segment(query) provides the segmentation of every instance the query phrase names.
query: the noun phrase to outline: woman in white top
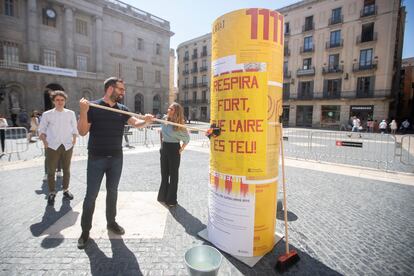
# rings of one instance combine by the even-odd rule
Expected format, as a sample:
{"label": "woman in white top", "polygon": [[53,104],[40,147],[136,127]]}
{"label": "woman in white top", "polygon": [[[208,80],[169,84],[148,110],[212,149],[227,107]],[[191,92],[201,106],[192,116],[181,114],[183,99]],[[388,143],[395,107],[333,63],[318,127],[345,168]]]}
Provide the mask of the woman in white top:
{"label": "woman in white top", "polygon": [[31,115],[30,126],[30,131],[29,136],[28,138],[29,142],[34,142],[36,141],[32,141],[32,137],[36,135],[37,137],[39,124],[38,111],[34,110]]}
{"label": "woman in white top", "polygon": [[396,129],[397,131],[398,127],[396,120],[393,119],[389,125],[391,130],[391,134],[396,134]]}

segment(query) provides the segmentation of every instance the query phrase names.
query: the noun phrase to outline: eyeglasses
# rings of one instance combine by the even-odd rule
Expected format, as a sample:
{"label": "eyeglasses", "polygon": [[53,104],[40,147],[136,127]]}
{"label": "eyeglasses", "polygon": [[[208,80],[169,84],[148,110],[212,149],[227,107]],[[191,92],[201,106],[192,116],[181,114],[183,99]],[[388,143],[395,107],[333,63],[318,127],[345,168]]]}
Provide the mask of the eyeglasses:
{"label": "eyeglasses", "polygon": [[121,91],[126,92],[126,89],[124,87],[112,86],[115,88],[119,89]]}

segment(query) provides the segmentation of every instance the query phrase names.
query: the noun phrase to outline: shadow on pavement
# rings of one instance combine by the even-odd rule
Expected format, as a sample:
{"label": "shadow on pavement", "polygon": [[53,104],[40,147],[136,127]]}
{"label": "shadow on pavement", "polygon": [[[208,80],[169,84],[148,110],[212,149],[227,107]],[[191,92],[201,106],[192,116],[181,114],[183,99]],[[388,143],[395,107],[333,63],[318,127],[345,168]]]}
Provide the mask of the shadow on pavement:
{"label": "shadow on pavement", "polygon": [[169,211],[176,221],[182,225],[187,233],[197,238],[197,240],[201,238],[196,234],[200,231],[206,228],[206,225],[202,223],[199,219],[193,216],[192,214],[188,213],[186,209],[179,205],[177,205],[177,206],[173,208],[169,208]]}
{"label": "shadow on pavement", "polygon": [[[287,211],[287,221],[296,221],[298,218],[293,212]],[[278,210],[276,216],[277,219],[279,220],[284,221],[284,211],[282,210]]]}
{"label": "shadow on pavement", "polygon": [[[47,180],[44,180],[43,179],[41,188],[39,190],[35,190],[35,193],[39,195],[44,194],[46,199],[46,197],[49,193],[48,184]],[[63,179],[63,177],[56,177],[56,181],[55,186],[56,188],[56,192],[62,191]]]}
{"label": "shadow on pavement", "polygon": [[93,239],[89,239],[86,247],[85,252],[88,256],[90,261],[91,273],[93,275],[143,275],[141,271],[137,260],[133,252],[127,247],[122,239],[110,239],[112,252],[112,257],[107,257],[103,251],[101,250]]}
{"label": "shadow on pavement", "polygon": [[[244,275],[281,275],[281,273],[275,270],[275,264],[276,266],[278,256],[285,253],[285,243],[282,239],[273,249],[272,251],[267,254],[252,268],[248,266],[226,253],[222,252],[226,259],[231,263]],[[291,245],[289,245],[289,250],[296,250],[300,258],[300,260],[295,264],[291,266],[287,270],[283,272],[283,275],[330,275],[337,276],[342,275],[314,258],[306,253],[297,249]]]}
{"label": "shadow on pavement", "polygon": [[79,214],[78,212],[73,212],[70,205],[70,201],[66,199],[62,199],[62,204],[60,210],[56,211],[54,206],[46,205],[45,211],[42,218],[41,222],[35,223],[30,226],[30,230],[33,236],[38,237],[42,235],[42,233],[54,224],[61,218],[67,214],[70,214],[67,221],[65,221],[63,225],[59,225],[59,229],[54,229],[58,231],[58,237],[49,238],[49,234],[46,233],[47,236],[42,240],[41,245],[44,248],[54,248],[60,245],[64,241],[64,236],[59,234],[62,230],[73,225],[76,221]]}

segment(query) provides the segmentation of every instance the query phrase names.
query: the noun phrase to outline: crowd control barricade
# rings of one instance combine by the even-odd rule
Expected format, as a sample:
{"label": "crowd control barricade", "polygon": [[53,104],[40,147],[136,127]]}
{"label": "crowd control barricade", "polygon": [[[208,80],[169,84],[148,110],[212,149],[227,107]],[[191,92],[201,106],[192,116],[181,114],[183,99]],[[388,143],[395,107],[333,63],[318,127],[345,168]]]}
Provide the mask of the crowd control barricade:
{"label": "crowd control barricade", "polygon": [[28,133],[26,128],[22,127],[8,127],[6,128],[0,128],[4,132],[5,140],[4,154],[8,155],[8,157],[9,161],[10,161],[13,154],[16,154],[19,160],[20,160],[20,153],[25,152],[28,150],[29,141],[28,140]]}
{"label": "crowd control barricade", "polygon": [[309,146],[310,150],[309,155],[309,159],[321,161],[348,164],[353,165],[373,167],[373,165],[379,169],[388,169],[389,165],[394,161],[395,141],[395,135],[371,133],[349,132],[339,132],[317,131],[312,131],[310,137]]}
{"label": "crowd control barricade", "polygon": [[285,154],[291,158],[308,159],[310,151],[310,141],[311,131],[306,129],[294,128],[284,128],[283,131],[284,148]]}
{"label": "crowd control barricade", "polygon": [[400,155],[399,153],[400,158],[400,162],[405,165],[414,166],[414,135],[404,135],[401,137],[400,146]]}

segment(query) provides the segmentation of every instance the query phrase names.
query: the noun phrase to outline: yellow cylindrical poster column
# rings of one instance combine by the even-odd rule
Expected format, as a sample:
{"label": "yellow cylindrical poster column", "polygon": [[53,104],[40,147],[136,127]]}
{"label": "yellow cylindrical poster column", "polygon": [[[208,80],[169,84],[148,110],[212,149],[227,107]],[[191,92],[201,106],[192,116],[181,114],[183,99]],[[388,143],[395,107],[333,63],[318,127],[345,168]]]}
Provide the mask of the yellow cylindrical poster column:
{"label": "yellow cylindrical poster column", "polygon": [[266,9],[251,8],[234,11],[217,18],[212,27],[211,113],[211,122],[221,127],[221,135],[211,140],[208,237],[214,245],[231,254],[249,257],[263,255],[273,248],[276,218],[277,183],[279,154],[279,130],[277,126],[282,110],[283,54],[283,16],[277,12]]}

